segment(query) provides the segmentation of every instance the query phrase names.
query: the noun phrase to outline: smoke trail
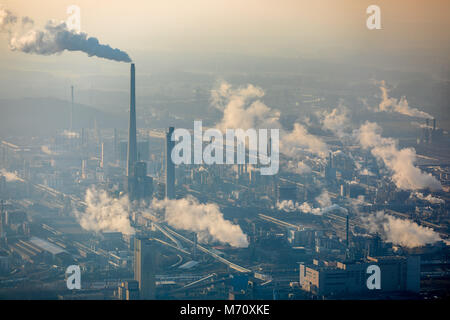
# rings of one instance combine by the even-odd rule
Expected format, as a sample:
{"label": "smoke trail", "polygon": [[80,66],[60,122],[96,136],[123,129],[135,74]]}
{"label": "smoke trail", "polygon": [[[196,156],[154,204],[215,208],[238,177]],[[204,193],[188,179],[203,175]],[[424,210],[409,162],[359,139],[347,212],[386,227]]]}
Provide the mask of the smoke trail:
{"label": "smoke trail", "polygon": [[82,228],[92,231],[99,232],[121,232],[124,234],[134,234],[134,229],[131,225],[128,211],[129,201],[127,196],[117,199],[112,198],[104,191],[99,191],[94,188],[86,190],[85,201],[87,206],[84,212],[75,211],[75,215]]}
{"label": "smoke trail", "polygon": [[414,148],[406,148],[399,150],[397,146],[397,140],[390,138],[383,138],[381,135],[381,128],[375,123],[367,122],[358,129],[354,131],[355,138],[359,141],[360,145],[365,149],[370,149],[372,154],[377,158],[383,160],[384,164],[393,172],[392,179],[399,189],[408,190],[415,190],[429,188],[433,190],[439,190],[443,187],[438,180],[430,174],[422,172],[420,169],[414,166],[416,159],[416,152]]}
{"label": "smoke trail", "polygon": [[[48,55],[58,54],[66,51],[78,51],[86,53],[88,55],[121,62],[131,62],[129,55],[124,51],[110,47],[109,45],[101,44],[98,39],[94,37],[89,37],[85,32],[78,33],[74,30],[69,30],[65,22],[57,22],[52,20],[47,23],[42,31],[33,27],[33,20],[27,17],[22,18],[22,27],[17,25],[18,18],[10,12],[4,9],[0,9],[0,31],[9,33],[9,48],[13,51],[18,51],[31,54]],[[30,28],[24,28],[25,25]]]}
{"label": "smoke trail", "polygon": [[215,204],[201,204],[193,196],[188,196],[187,198],[174,200],[165,199],[161,200],[154,199],[151,205],[151,210],[164,211],[164,219],[169,225],[175,228],[197,232],[199,241],[205,243],[213,241],[217,241],[228,244],[235,247],[248,247],[248,242],[246,236],[242,231],[239,225],[235,225],[223,218],[223,214],[220,211],[219,207]]}
{"label": "smoke trail", "polygon": [[400,101],[394,98],[389,97],[387,88],[384,80],[380,82],[380,89],[382,93],[382,101],[380,102],[378,111],[387,112],[391,113],[395,112],[412,117],[425,118],[432,119],[433,117],[429,114],[425,112],[421,111],[416,108],[411,108],[409,105],[407,100],[405,96],[401,97]]}
{"label": "smoke trail", "polygon": [[403,220],[384,213],[380,211],[376,213],[361,218],[371,233],[379,233],[383,240],[397,245],[401,245],[410,248],[422,246],[442,240],[438,233],[437,233],[431,228],[420,226],[416,223],[409,220]]}

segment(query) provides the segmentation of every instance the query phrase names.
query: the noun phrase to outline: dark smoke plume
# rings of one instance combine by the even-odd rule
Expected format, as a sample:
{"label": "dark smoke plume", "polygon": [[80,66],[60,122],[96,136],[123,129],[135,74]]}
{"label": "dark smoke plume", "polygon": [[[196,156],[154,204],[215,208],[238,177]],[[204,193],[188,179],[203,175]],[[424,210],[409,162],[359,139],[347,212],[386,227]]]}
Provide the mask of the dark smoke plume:
{"label": "dark smoke plume", "polygon": [[[58,23],[54,21],[49,21],[46,25],[43,30],[33,28],[33,20],[27,17],[22,18],[22,27],[16,25],[18,18],[10,12],[4,9],[0,9],[0,31],[9,32],[9,46],[12,51],[20,51],[26,53],[44,55],[51,55],[61,53],[66,50],[69,51],[80,51],[85,53],[89,56],[93,56],[121,62],[130,62],[132,61],[128,54],[122,50],[113,48],[109,45],[101,44],[97,38],[88,36],[87,34],[82,32],[78,33],[73,30],[69,30],[65,22]],[[24,30],[24,25],[29,26],[28,30]]]}

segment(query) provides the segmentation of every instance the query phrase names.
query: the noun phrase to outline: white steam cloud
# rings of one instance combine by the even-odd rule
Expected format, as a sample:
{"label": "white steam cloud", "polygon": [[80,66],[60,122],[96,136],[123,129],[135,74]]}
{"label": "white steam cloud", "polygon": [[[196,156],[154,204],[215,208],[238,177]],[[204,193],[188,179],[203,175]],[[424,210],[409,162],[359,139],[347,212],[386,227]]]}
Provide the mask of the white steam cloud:
{"label": "white steam cloud", "polygon": [[422,200],[427,201],[432,204],[444,204],[445,202],[444,200],[436,197],[434,197],[430,194],[426,196],[423,195],[425,194],[418,192],[413,192],[415,193],[411,193],[411,197],[415,197],[418,199]]}
{"label": "white steam cloud", "polygon": [[312,171],[312,169],[306,164],[302,161],[297,162],[295,161],[288,161],[287,166],[285,169],[287,171],[298,174],[304,174],[311,173]]}
{"label": "white steam cloud", "polygon": [[348,112],[347,108],[342,105],[341,104],[338,108],[334,108],[331,112],[324,111],[318,114],[321,120],[322,125],[323,129],[328,130],[334,133],[337,137],[342,138],[346,136],[345,130],[349,124],[348,116]]}
{"label": "white steam cloud", "polygon": [[429,114],[425,112],[421,111],[416,108],[411,108],[409,105],[407,100],[405,96],[401,97],[400,101],[392,97],[389,97],[387,88],[384,80],[380,82],[380,89],[382,93],[382,101],[380,102],[378,111],[385,112],[393,113],[394,112],[413,117],[424,118],[432,119],[433,117]]}
{"label": "white steam cloud", "polygon": [[250,84],[246,87],[233,89],[230,84],[226,82],[222,82],[217,89],[211,90],[211,101],[214,106],[223,112],[223,117],[220,123],[217,124],[217,128],[223,131],[227,129],[242,129],[246,130],[250,128],[262,128],[266,129],[271,128],[280,128],[279,119],[280,113],[271,109],[258,99],[264,96],[264,91],[260,88]]}
{"label": "white steam cloud", "polygon": [[77,132],[66,130],[64,130],[62,134],[64,136],[70,139],[72,139],[79,138],[80,134]]}
{"label": "white steam cloud", "polygon": [[379,212],[361,218],[371,233],[379,233],[383,240],[394,243],[393,244],[411,248],[423,246],[427,244],[431,244],[436,242],[442,240],[438,233],[437,233],[431,228],[421,226],[414,222],[397,218],[379,211]]}
{"label": "white steam cloud", "polygon": [[316,215],[322,215],[332,211],[340,211],[346,213],[347,211],[346,209],[341,207],[338,205],[332,203],[328,193],[325,189],[319,196],[314,199],[320,207],[314,207],[307,202],[303,202],[302,204],[295,202],[291,200],[284,200],[280,202],[277,202],[276,208],[281,211],[290,212],[296,212],[301,211],[299,212],[306,213]]}
{"label": "white steam cloud", "polygon": [[91,188],[86,191],[85,200],[87,206],[84,212],[75,211],[75,215],[80,223],[81,227],[87,230],[98,232],[121,232],[124,234],[135,234],[134,228],[131,226],[128,209],[130,204],[127,196],[117,199],[110,197],[105,191],[101,191]]}
{"label": "white steam cloud", "polygon": [[3,168],[1,169],[0,170],[0,175],[5,177],[5,178],[7,182],[18,181],[23,181],[22,179],[18,177],[16,173],[10,172]]}
{"label": "white steam cloud", "polygon": [[224,218],[219,208],[216,204],[201,204],[193,196],[188,196],[187,198],[172,200],[167,199],[163,200],[154,199],[151,205],[151,209],[159,211],[164,211],[164,218],[167,223],[174,228],[192,231],[197,233],[199,241],[205,243],[216,241],[228,244],[234,247],[248,247],[248,241],[246,236],[243,232],[239,225],[235,225]]}
{"label": "white steam cloud", "polygon": [[305,153],[306,152],[310,153],[315,154],[323,158],[327,156],[328,150],[327,145],[319,138],[309,133],[305,127],[299,123],[295,123],[292,132],[283,135],[280,142],[280,149],[282,153],[288,156],[295,158]]}
{"label": "white steam cloud", "polygon": [[266,105],[260,100],[264,95],[264,91],[259,87],[250,84],[245,87],[234,89],[228,82],[222,81],[217,88],[211,91],[211,101],[212,105],[223,112],[223,117],[216,127],[224,132],[227,129],[242,129],[246,130],[250,128],[259,129],[269,129],[276,128],[280,129],[280,152],[287,156],[296,158],[302,155],[306,152],[325,157],[328,151],[327,145],[319,138],[309,133],[305,127],[299,123],[295,123],[292,132],[288,133],[283,130],[279,121],[280,117],[280,112],[272,109]]}
{"label": "white steam cloud", "polygon": [[415,167],[416,153],[414,148],[410,148],[398,149],[397,140],[390,138],[383,138],[381,135],[381,128],[375,123],[367,122],[358,129],[354,133],[361,146],[365,149],[370,149],[372,154],[377,158],[382,160],[386,166],[393,172],[392,179],[398,188],[405,190],[418,190],[428,188],[434,190],[438,190],[442,189],[440,182],[430,174],[422,172],[419,168]]}
{"label": "white steam cloud", "polygon": [[49,146],[45,145],[41,146],[41,151],[46,154],[49,155],[56,155],[57,153],[51,150]]}
{"label": "white steam cloud", "polygon": [[48,21],[43,30],[34,28],[33,20],[27,17],[22,18],[22,24],[17,26],[18,17],[9,11],[4,9],[0,8],[0,32],[7,32],[9,35],[9,46],[12,51],[18,51],[31,54],[48,55],[58,54],[64,51],[78,51],[86,53],[89,56],[93,56],[121,62],[131,62],[129,55],[124,51],[110,47],[109,45],[101,44],[97,38],[93,37],[89,37],[86,33],[69,30],[65,22]]}

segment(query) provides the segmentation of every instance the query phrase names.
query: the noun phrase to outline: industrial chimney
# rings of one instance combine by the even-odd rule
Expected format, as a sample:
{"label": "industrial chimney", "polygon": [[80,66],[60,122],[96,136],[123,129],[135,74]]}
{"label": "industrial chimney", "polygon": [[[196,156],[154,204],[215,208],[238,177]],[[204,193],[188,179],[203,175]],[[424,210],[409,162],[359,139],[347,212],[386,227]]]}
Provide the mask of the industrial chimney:
{"label": "industrial chimney", "polygon": [[135,66],[132,62],[130,73],[131,78],[130,81],[130,108],[129,131],[128,147],[127,158],[127,176],[134,176],[134,167],[137,160],[137,152],[136,121],[136,115],[135,92]]}

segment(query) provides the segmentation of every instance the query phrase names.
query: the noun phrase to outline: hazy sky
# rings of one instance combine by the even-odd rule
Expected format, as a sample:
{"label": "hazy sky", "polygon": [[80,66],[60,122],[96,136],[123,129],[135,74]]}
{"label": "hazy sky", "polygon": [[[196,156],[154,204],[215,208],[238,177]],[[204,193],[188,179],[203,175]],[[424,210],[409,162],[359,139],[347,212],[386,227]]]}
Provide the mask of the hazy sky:
{"label": "hazy sky", "polygon": [[[380,45],[387,49],[417,49],[448,50],[450,36],[450,2],[446,0],[383,0],[277,0],[126,0],[0,0],[3,5],[19,15],[27,15],[42,25],[49,19],[66,20],[66,9],[71,3],[81,7],[82,31],[98,37],[102,41],[121,48],[132,53],[136,50],[152,50],[156,51],[173,50],[198,50],[260,54],[293,55],[304,52],[320,53],[320,49],[332,47],[346,51],[355,51],[373,48]],[[383,30],[369,31],[365,25],[367,15],[365,9],[371,4],[378,4],[381,8]],[[0,47],[3,53],[7,46],[4,40]]]}
{"label": "hazy sky", "polygon": [[[18,16],[28,16],[34,19],[40,29],[49,19],[66,20],[68,16],[66,10],[69,5],[78,5],[81,9],[81,29],[101,42],[126,51],[139,66],[152,65],[148,54],[165,52],[182,57],[186,54],[230,53],[247,55],[299,57],[336,60],[355,57],[364,58],[368,61],[390,55],[413,57],[418,64],[434,62],[448,68],[450,53],[450,1],[445,0],[222,0],[57,0],[0,0],[0,5],[12,11]],[[123,64],[87,57],[83,52],[66,53],[56,56],[40,56],[8,51],[8,35],[0,33],[0,68],[4,78],[13,70],[50,72],[55,75],[75,77],[83,72],[108,74],[123,73],[128,67]],[[380,5],[382,30],[369,31],[366,27],[366,8],[372,4]]]}

